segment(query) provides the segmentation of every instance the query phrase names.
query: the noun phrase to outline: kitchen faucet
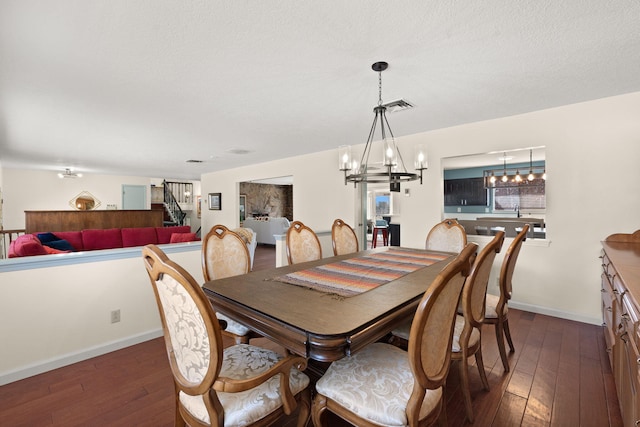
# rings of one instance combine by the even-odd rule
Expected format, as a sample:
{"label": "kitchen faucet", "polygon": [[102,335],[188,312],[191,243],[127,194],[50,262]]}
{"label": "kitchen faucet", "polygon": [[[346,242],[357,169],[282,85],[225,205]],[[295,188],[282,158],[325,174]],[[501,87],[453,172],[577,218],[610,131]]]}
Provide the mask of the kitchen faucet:
{"label": "kitchen faucet", "polygon": [[520,212],[520,208],[519,204],[516,204],[514,208],[514,211],[518,212],[517,213],[517,218],[520,218],[521,216]]}

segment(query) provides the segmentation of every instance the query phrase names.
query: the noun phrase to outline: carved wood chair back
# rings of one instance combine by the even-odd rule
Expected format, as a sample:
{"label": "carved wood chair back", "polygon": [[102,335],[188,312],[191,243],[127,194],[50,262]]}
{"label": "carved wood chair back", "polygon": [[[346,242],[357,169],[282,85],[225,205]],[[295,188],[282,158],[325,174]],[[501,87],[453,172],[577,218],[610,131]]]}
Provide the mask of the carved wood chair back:
{"label": "carved wood chair back", "polygon": [[[143,260],[155,295],[163,327],[165,343],[176,391],[176,424],[224,426],[226,417],[228,424],[235,425],[243,421],[245,425],[268,425],[284,414],[290,415],[295,409],[298,402],[302,402],[298,425],[304,425],[308,419],[310,405],[309,378],[300,371],[306,368],[306,359],[291,355],[284,358],[274,352],[246,344],[235,345],[224,349],[221,329],[216,314],[201,287],[189,273],[170,259],[156,245],[146,245],[142,251]],[[262,405],[248,404],[257,401]],[[241,396],[236,392],[248,392]]]}
{"label": "carved wood chair back", "polygon": [[358,239],[353,229],[341,219],[336,219],[332,226],[332,244],[334,255],[341,255],[356,252],[358,251]]}
{"label": "carved wood chair back", "polygon": [[202,264],[203,274],[205,281],[215,280],[247,273],[250,271],[250,255],[246,244],[239,235],[230,230],[223,225],[214,225],[204,238],[202,244]]}
{"label": "carved wood chair back", "polygon": [[411,327],[408,350],[404,351],[395,346],[379,342],[372,344],[350,356],[332,363],[326,373],[316,384],[317,393],[312,410],[314,425],[321,426],[323,421],[323,413],[328,410],[355,425],[364,426],[387,425],[429,425],[439,418],[446,423],[446,413],[443,409],[444,401],[442,389],[450,367],[451,347],[457,308],[465,278],[469,273],[471,256],[475,253],[476,244],[466,246],[459,255],[441,271],[428,287],[419,304]]}
{"label": "carved wood chair back", "polygon": [[458,253],[467,245],[467,236],[464,227],[458,223],[456,219],[446,219],[435,225],[429,232],[426,239],[426,249]]}
{"label": "carved wood chair back", "polygon": [[294,221],[287,230],[286,239],[286,250],[289,265],[296,264],[303,262],[318,260],[322,258],[321,246],[318,238],[314,231],[299,221]]}

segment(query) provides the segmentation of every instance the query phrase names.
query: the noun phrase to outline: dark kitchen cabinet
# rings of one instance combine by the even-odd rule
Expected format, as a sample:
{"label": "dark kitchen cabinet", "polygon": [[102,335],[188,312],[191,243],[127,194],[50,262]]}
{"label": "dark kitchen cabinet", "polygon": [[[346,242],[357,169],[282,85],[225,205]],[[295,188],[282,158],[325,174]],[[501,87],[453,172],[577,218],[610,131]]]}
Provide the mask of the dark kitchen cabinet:
{"label": "dark kitchen cabinet", "polygon": [[484,178],[448,179],[444,181],[444,206],[488,206],[488,194],[487,190],[484,186]]}

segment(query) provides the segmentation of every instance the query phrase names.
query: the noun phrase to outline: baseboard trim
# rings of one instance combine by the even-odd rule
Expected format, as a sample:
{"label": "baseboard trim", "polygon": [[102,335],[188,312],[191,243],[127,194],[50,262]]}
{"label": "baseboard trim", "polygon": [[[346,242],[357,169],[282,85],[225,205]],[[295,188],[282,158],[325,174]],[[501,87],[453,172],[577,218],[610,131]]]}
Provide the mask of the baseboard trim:
{"label": "baseboard trim", "polygon": [[153,339],[157,338],[163,335],[163,330],[159,328],[119,340],[106,343],[62,356],[47,360],[12,371],[0,374],[0,386],[24,379],[33,376],[55,369],[118,350]]}
{"label": "baseboard trim", "polygon": [[556,310],[551,308],[534,305],[524,303],[520,303],[512,300],[507,304],[511,307],[519,310],[531,312],[574,321],[596,325],[602,325],[602,318],[595,318],[575,313],[571,313],[564,311]]}

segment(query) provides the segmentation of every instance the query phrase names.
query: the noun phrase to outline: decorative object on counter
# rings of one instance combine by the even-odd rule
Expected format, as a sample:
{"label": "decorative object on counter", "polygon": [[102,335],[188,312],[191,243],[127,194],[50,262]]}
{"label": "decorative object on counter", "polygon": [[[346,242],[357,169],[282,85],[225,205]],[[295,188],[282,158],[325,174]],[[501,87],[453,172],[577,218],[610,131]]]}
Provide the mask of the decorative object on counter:
{"label": "decorative object on counter", "polygon": [[208,194],[209,200],[209,209],[212,210],[221,210],[221,193],[210,193]]}
{"label": "decorative object on counter", "polygon": [[[378,73],[378,87],[379,95],[378,104],[374,109],[374,118],[365,147],[363,154],[359,163],[353,159],[350,146],[339,146],[339,170],[345,173],[345,186],[347,182],[360,183],[389,183],[391,191],[400,192],[400,182],[406,182],[419,180],[422,185],[422,172],[428,167],[426,152],[423,146],[417,145],[415,155],[415,168],[420,174],[407,172],[404,162],[387,119],[386,114],[387,108],[398,109],[413,108],[412,104],[404,100],[394,101],[386,104],[382,104],[382,84],[381,73],[388,68],[388,62],[377,62],[372,65],[372,69]],[[372,172],[379,167],[374,159],[369,159],[378,121],[380,122],[380,134],[383,145],[381,153],[383,155],[382,162],[382,168],[387,170],[384,172]]]}
{"label": "decorative object on counter", "polygon": [[69,201],[69,205],[75,209],[84,211],[97,209],[102,203],[90,193],[87,191],[83,191]]}

